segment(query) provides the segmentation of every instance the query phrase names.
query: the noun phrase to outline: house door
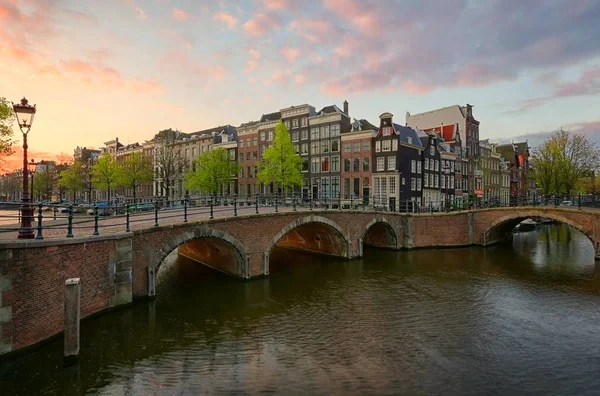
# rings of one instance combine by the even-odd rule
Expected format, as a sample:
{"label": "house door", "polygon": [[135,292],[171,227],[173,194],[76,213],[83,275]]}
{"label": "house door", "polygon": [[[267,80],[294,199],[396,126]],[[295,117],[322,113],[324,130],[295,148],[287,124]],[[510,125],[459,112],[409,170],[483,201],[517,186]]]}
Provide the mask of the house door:
{"label": "house door", "polygon": [[369,187],[363,187],[363,201],[365,205],[368,205],[369,203],[369,197],[370,191]]}

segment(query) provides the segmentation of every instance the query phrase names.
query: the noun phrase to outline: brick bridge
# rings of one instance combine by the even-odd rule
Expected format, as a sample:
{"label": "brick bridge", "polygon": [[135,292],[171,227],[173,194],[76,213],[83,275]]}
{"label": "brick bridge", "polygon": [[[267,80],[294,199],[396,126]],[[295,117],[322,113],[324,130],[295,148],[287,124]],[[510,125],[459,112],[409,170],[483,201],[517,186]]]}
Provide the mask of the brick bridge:
{"label": "brick bridge", "polygon": [[501,208],[449,213],[413,214],[330,210],[275,213],[224,218],[145,228],[128,232],[73,238],[0,242],[0,356],[36,344],[63,331],[64,307],[64,283],[67,278],[80,277],[82,282],[81,308],[83,317],[117,306],[130,303],[135,299],[154,295],[156,275],[165,257],[175,249],[209,266],[242,279],[269,275],[269,258],[273,247],[279,246],[352,259],[363,255],[363,246],[397,249],[471,246],[487,246],[507,238],[516,224],[529,217],[544,217],[568,224],[588,236],[598,256],[600,236],[600,212],[565,208],[533,207]]}

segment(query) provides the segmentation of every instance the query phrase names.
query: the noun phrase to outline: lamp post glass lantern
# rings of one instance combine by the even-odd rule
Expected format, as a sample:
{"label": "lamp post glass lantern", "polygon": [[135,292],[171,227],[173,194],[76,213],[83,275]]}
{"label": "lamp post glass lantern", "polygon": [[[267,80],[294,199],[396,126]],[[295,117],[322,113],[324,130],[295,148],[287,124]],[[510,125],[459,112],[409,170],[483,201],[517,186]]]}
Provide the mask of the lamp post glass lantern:
{"label": "lamp post glass lantern", "polygon": [[27,99],[23,98],[19,104],[13,103],[13,109],[21,132],[23,136],[23,180],[22,201],[21,210],[21,225],[18,234],[19,239],[34,239],[34,232],[32,227],[33,209],[30,202],[29,189],[27,151],[28,147],[27,142],[27,136],[31,128],[34,116],[36,112],[36,105],[30,106]]}

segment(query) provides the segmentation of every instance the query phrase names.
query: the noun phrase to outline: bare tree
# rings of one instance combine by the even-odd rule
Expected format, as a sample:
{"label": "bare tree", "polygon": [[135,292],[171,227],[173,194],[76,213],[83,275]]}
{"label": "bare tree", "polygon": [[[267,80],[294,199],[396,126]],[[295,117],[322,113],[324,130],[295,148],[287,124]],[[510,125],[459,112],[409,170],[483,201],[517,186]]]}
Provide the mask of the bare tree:
{"label": "bare tree", "polygon": [[175,144],[180,134],[180,132],[169,129],[161,131],[157,136],[157,139],[160,143],[155,155],[158,179],[161,181],[161,187],[166,201],[168,202],[171,198],[175,180],[182,174],[185,161],[181,156],[180,149]]}

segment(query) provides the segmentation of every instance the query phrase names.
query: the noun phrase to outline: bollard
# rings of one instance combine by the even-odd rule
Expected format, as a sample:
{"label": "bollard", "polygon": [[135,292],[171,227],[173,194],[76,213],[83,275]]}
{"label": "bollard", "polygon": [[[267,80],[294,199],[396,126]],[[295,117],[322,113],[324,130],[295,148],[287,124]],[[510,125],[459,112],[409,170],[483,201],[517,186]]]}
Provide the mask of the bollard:
{"label": "bollard", "polygon": [[38,217],[37,234],[36,239],[39,240],[43,240],[42,227],[42,221],[43,217],[42,212],[42,204],[41,202],[38,206]]}
{"label": "bollard", "polygon": [[313,208],[313,196],[309,196],[309,208],[312,212]]}
{"label": "bollard", "polygon": [[278,197],[276,193],[275,195],[275,211],[277,214],[278,210]]}
{"label": "bollard", "polygon": [[209,219],[212,220],[214,219],[214,206],[213,208],[214,202],[213,196],[211,193],[210,204],[210,214]]}
{"label": "bollard", "polygon": [[234,217],[237,217],[238,216],[237,207],[237,197],[234,193],[233,201],[234,209]]}
{"label": "bollard", "polygon": [[353,210],[354,209],[353,204],[353,194],[351,194],[351,198],[350,199],[351,201],[350,210]]}
{"label": "bollard", "polygon": [[95,204],[94,206],[94,230],[93,235],[95,236],[99,235],[98,228],[98,221],[99,219],[98,208]]}
{"label": "bollard", "polygon": [[296,197],[294,192],[292,193],[292,197],[293,211],[295,212],[297,211],[296,204]]}
{"label": "bollard", "polygon": [[578,209],[581,210],[581,193],[579,193],[578,198]]}
{"label": "bollard", "polygon": [[65,281],[64,320],[64,362],[67,367],[77,362],[80,346],[80,278],[70,278]]}
{"label": "bollard", "polygon": [[130,232],[130,213],[129,206],[127,206],[126,209],[126,232]]}
{"label": "bollard", "polygon": [[188,205],[188,198],[185,198],[184,203],[184,223],[187,223],[188,221],[187,215]]}
{"label": "bollard", "polygon": [[154,202],[155,220],[154,227],[158,227],[159,226],[158,221],[158,201],[156,201]]}
{"label": "bollard", "polygon": [[73,237],[72,228],[73,210],[73,206],[71,203],[68,208],[68,221],[67,238],[71,238]]}
{"label": "bollard", "polygon": [[259,214],[259,195],[257,192],[255,195],[255,214]]}
{"label": "bollard", "polygon": [[338,210],[342,210],[342,200],[341,193],[338,194],[339,201],[338,206]]}
{"label": "bollard", "polygon": [[53,206],[53,220],[56,220],[57,207],[55,206]]}

